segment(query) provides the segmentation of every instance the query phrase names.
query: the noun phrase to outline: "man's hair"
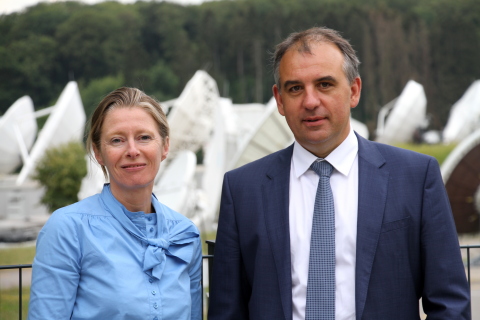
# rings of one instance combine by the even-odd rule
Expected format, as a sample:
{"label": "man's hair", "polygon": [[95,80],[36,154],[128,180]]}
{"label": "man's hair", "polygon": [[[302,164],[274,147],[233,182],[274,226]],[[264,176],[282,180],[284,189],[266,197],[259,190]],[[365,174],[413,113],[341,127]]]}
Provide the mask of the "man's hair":
{"label": "man's hair", "polygon": [[[150,114],[157,125],[161,137],[164,143],[166,142],[166,138],[169,137],[169,127],[166,116],[159,102],[153,98],[147,95],[142,91],[136,88],[121,87],[108,94],[107,96],[103,98],[93,113],[90,120],[90,129],[87,137],[86,144],[87,149],[90,153],[93,152],[93,145],[100,151],[101,149],[101,137],[104,121],[107,114],[114,109],[123,108],[140,108]],[[106,179],[108,179],[107,171],[105,167],[101,166]],[[93,160],[95,158],[91,153]]]}
{"label": "man's hair", "polygon": [[322,42],[332,43],[338,47],[344,57],[343,70],[349,82],[352,83],[359,76],[358,67],[360,62],[354,50],[348,41],[342,37],[338,31],[324,27],[315,27],[304,31],[290,34],[285,40],[276,46],[273,56],[273,69],[275,82],[279,90],[281,90],[279,68],[281,60],[286,52],[293,47],[300,52],[305,52],[311,54],[311,45]]}

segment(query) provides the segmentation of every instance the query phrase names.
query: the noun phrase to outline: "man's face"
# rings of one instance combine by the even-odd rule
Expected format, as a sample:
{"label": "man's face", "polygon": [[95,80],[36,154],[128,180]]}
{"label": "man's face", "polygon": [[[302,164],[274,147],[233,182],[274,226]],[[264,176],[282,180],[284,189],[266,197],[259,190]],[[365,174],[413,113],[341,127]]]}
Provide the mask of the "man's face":
{"label": "man's face", "polygon": [[350,128],[350,109],[356,107],[360,99],[361,81],[358,77],[350,84],[342,68],[344,60],[342,53],[334,44],[323,42],[311,44],[311,53],[299,52],[295,46],[289,49],[284,55],[279,65],[280,83],[281,89],[274,85],[273,90],[279,112],[284,116],[297,141],[305,148],[317,156],[324,158],[342,142],[348,136]]}

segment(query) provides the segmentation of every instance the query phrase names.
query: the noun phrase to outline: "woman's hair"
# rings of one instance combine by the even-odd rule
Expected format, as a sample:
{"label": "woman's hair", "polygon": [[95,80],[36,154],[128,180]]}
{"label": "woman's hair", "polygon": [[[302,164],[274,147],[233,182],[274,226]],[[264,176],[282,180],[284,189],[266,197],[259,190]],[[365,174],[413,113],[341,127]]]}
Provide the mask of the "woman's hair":
{"label": "woman's hair", "polygon": [[[164,143],[166,142],[166,138],[169,137],[169,127],[166,116],[159,102],[147,95],[139,89],[126,87],[121,87],[108,94],[99,104],[93,113],[89,121],[90,125],[89,131],[86,142],[86,147],[92,157],[93,147],[100,151],[101,149],[101,139],[102,127],[106,116],[111,110],[119,108],[131,108],[136,107],[141,108],[151,115],[158,126],[159,132]],[[108,177],[106,169],[103,165],[101,165],[105,178]]]}

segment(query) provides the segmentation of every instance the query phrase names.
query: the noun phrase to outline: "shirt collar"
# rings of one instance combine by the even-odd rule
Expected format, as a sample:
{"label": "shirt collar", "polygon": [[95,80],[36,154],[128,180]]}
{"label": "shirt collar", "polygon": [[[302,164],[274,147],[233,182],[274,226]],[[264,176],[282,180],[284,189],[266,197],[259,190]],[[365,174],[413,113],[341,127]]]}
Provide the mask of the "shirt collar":
{"label": "shirt collar", "polygon": [[[349,133],[349,134],[345,140],[325,158],[337,171],[346,176],[348,175],[356,157],[358,152],[358,141],[352,128]],[[311,165],[318,157],[311,153],[303,147],[295,140],[292,160],[294,173],[297,178],[304,174],[309,169]]]}

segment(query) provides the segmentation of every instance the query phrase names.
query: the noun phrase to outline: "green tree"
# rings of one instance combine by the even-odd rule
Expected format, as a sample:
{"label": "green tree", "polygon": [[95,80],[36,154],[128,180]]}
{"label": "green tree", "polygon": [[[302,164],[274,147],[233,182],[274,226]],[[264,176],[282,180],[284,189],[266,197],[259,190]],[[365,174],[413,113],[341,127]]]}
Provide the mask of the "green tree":
{"label": "green tree", "polygon": [[56,148],[52,148],[47,150],[44,156],[37,165],[34,179],[38,181],[45,189],[45,193],[40,202],[45,204],[52,213],[57,209],[78,201],[77,195],[80,189],[82,179],[87,173],[84,147],[81,143],[75,142],[71,142],[63,145]]}

